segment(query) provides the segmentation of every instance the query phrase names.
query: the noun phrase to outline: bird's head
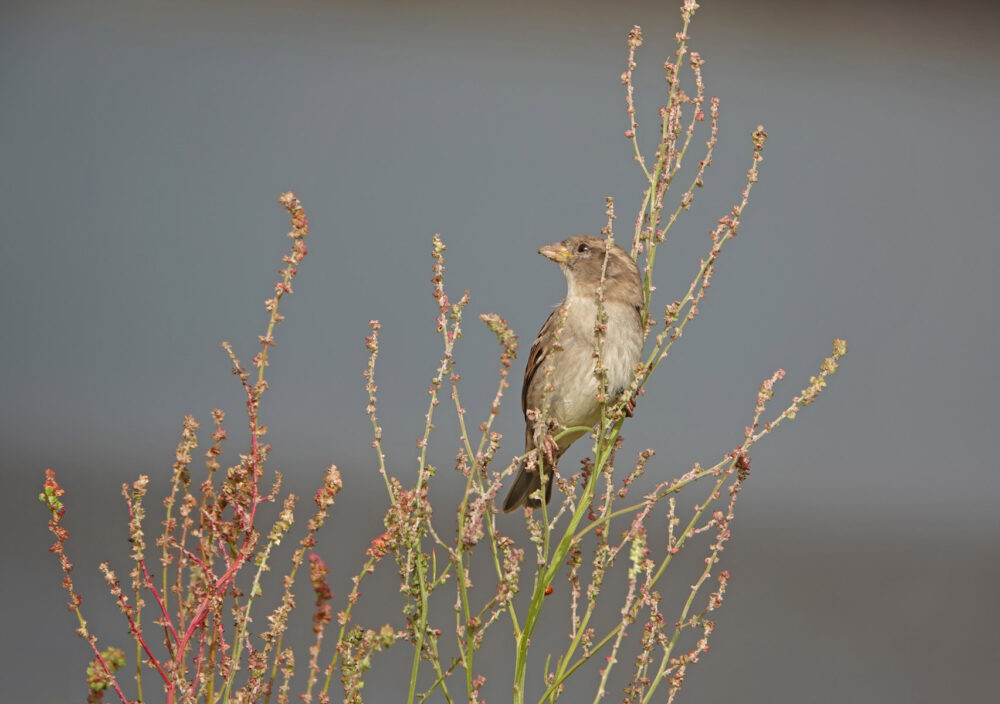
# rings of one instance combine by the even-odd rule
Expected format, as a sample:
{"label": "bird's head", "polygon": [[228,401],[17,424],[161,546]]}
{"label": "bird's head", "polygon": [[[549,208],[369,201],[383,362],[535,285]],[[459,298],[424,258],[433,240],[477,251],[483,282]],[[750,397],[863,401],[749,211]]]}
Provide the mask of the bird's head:
{"label": "bird's head", "polygon": [[609,248],[604,238],[587,235],[579,235],[541,247],[537,252],[559,264],[567,281],[570,296],[596,296],[599,289],[603,270],[605,278],[605,293],[608,299],[622,299],[630,302],[641,300],[641,283],[638,268],[629,254],[616,244]]}

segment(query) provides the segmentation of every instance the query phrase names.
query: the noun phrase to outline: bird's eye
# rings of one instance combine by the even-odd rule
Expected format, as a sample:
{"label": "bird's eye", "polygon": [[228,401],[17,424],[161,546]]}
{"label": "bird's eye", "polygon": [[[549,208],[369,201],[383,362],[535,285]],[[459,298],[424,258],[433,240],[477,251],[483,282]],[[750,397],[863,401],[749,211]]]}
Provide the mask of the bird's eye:
{"label": "bird's eye", "polygon": [[586,252],[590,250],[590,247],[586,244],[582,243],[578,245],[577,250],[578,253],[582,253]]}

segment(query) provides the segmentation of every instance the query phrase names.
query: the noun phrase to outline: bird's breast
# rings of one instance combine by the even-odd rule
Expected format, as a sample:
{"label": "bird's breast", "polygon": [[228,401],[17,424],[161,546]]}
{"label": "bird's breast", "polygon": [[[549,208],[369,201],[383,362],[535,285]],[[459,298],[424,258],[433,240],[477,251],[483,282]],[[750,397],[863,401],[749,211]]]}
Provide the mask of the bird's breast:
{"label": "bird's breast", "polygon": [[[560,337],[562,349],[558,354],[564,358],[555,362],[553,384],[556,396],[553,411],[559,421],[565,425],[593,425],[600,417],[600,404],[597,399],[599,383],[595,370],[597,300],[591,297],[568,297],[564,304],[569,306],[565,326]],[[607,321],[602,357],[607,372],[608,390],[610,394],[619,394],[632,383],[634,366],[640,358],[642,338],[640,322],[634,307],[610,301],[605,306]]]}

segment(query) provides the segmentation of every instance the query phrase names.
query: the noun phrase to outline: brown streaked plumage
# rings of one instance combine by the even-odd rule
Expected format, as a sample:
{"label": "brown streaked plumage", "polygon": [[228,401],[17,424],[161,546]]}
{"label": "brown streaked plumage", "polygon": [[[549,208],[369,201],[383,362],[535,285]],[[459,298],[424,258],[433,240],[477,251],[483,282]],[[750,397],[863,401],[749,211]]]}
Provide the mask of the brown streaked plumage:
{"label": "brown streaked plumage", "polygon": [[[547,400],[549,417],[563,427],[592,426],[600,420],[600,404],[597,398],[599,383],[595,370],[595,326],[598,309],[598,294],[606,250],[605,303],[607,326],[603,356],[610,393],[617,398],[627,389],[633,380],[633,367],[639,361],[643,340],[640,313],[642,303],[641,280],[638,269],[629,254],[615,244],[608,252],[604,238],[590,236],[576,236],[539,248],[539,253],[558,263],[567,281],[567,296],[544,323],[529,352],[522,390],[522,407],[526,424],[525,451],[529,452],[543,442],[545,428],[535,426],[528,417],[529,410],[541,410],[546,364],[552,363],[551,387]],[[503,512],[510,512],[523,505],[538,507],[541,501],[528,497],[541,486],[540,473],[522,464],[503,505]],[[559,438],[552,454],[554,463],[584,431],[578,431]],[[545,499],[548,504],[552,491],[553,469],[543,457],[546,480]],[[552,349],[561,311],[565,307],[566,315],[558,340],[561,350],[553,353]]]}

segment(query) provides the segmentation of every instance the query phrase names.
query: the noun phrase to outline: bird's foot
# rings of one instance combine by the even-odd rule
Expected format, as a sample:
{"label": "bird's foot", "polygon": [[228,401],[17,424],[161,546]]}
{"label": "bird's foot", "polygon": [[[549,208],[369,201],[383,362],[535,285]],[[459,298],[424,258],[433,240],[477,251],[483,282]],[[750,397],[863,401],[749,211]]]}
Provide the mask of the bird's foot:
{"label": "bird's foot", "polygon": [[625,416],[631,418],[634,414],[634,410],[636,406],[636,397],[632,396],[627,402],[624,407]]}
{"label": "bird's foot", "polygon": [[550,467],[554,466],[559,454],[559,447],[553,435],[546,433],[543,440],[541,450],[545,458],[546,465]]}

